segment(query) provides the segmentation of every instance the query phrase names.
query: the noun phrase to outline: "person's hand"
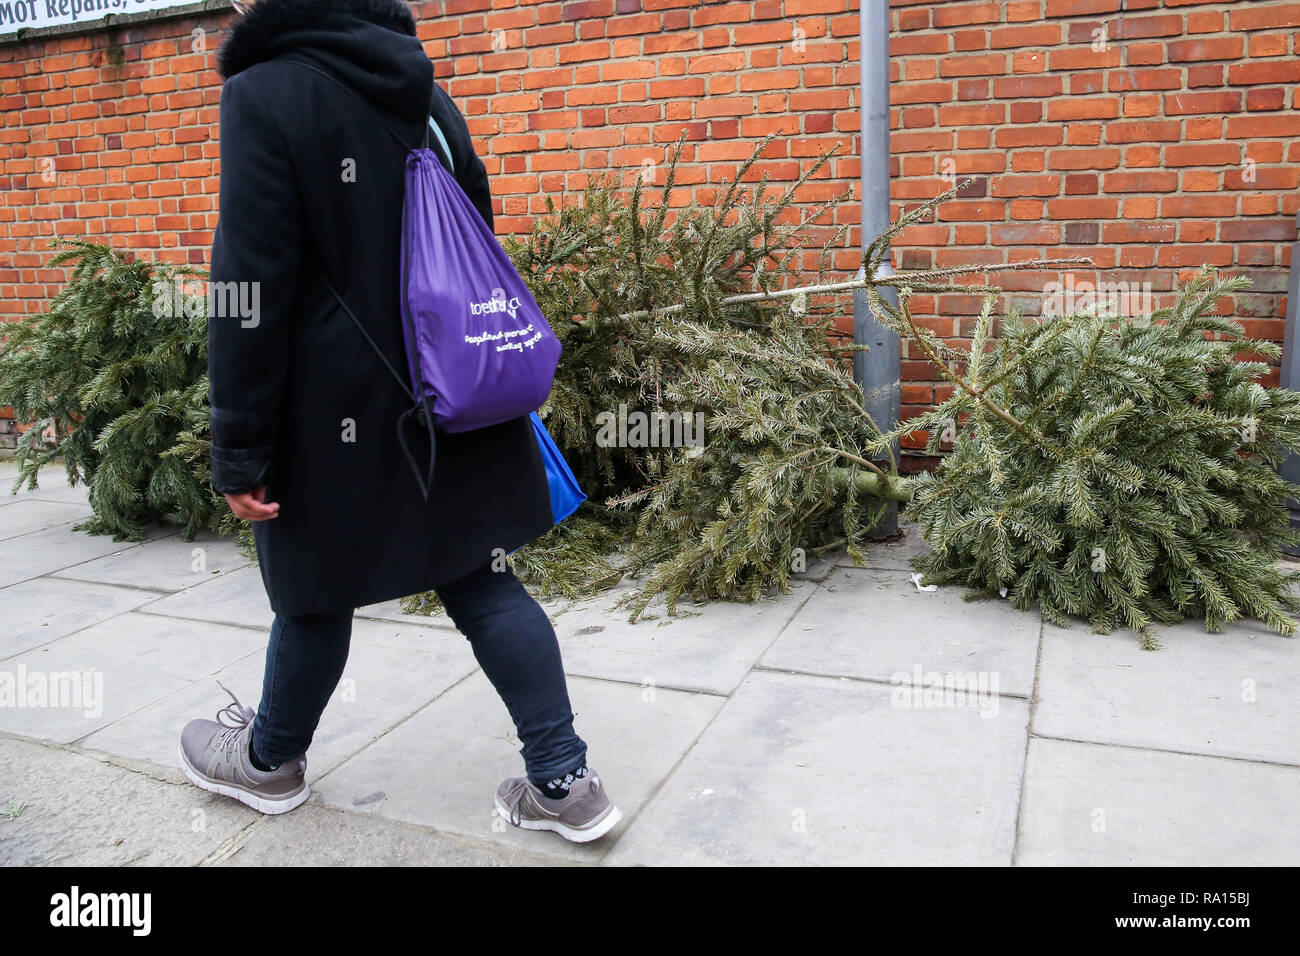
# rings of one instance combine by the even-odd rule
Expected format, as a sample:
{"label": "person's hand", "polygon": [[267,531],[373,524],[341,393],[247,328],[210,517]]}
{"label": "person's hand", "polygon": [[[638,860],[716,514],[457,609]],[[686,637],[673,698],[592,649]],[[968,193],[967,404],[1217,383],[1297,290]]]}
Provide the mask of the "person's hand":
{"label": "person's hand", "polygon": [[239,518],[251,521],[263,521],[277,517],[279,512],[279,504],[274,502],[265,502],[266,488],[262,486],[245,493],[224,495],[232,512]]}

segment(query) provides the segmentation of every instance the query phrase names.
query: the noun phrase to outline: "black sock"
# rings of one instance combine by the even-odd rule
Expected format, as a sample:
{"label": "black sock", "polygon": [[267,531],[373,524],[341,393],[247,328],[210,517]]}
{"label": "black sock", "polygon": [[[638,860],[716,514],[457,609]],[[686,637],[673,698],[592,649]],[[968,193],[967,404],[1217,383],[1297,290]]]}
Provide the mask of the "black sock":
{"label": "black sock", "polygon": [[568,796],[573,782],[588,775],[588,770],[585,764],[577,769],[547,780],[533,780],[534,785],[538,787],[543,796],[552,799],[562,799]]}
{"label": "black sock", "polygon": [[258,756],[253,741],[252,736],[250,733],[249,744],[249,759],[254,768],[265,773],[273,771],[276,768],[265,764]]}

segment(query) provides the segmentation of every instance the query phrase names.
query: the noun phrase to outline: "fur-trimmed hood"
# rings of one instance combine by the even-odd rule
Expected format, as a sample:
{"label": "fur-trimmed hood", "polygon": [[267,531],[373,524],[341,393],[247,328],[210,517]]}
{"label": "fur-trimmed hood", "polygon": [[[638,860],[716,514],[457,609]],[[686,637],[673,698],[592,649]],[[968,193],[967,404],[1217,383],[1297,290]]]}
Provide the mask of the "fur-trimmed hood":
{"label": "fur-trimmed hood", "polygon": [[416,35],[414,16],[405,0],[259,0],[245,16],[234,15],[218,54],[218,70],[225,81],[264,62],[286,55],[308,59],[341,79],[371,103],[416,122],[428,115],[434,81],[432,65]]}
{"label": "fur-trimmed hood", "polygon": [[271,58],[291,45],[284,42],[304,32],[317,33],[347,19],[359,20],[412,37],[416,34],[415,22],[409,6],[404,0],[259,0],[245,16],[234,14],[229,31],[218,52],[218,71],[224,80],[257,63]]}

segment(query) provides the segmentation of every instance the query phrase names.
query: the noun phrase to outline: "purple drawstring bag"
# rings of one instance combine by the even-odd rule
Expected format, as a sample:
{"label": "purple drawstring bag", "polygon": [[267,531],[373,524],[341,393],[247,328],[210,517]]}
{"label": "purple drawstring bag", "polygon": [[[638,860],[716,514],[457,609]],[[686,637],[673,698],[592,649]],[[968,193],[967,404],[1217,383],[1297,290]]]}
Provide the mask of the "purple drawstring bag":
{"label": "purple drawstring bag", "polygon": [[[529,415],[543,404],[550,392],[562,346],[506,253],[452,175],[443,167],[430,147],[430,132],[436,133],[451,165],[452,158],[443,135],[430,116],[422,148],[408,148],[402,227],[401,309],[408,366],[407,380],[394,368],[321,269],[325,283],[413,403],[397,422],[397,438],[426,500],[429,496],[436,457],[435,426],[451,433],[482,428]],[[428,463],[422,470],[407,444],[406,429],[412,417],[427,431],[429,446]],[[286,57],[339,85],[370,107],[395,139],[407,145],[373,106],[338,78],[308,61]]]}
{"label": "purple drawstring bag", "polygon": [[468,431],[514,419],[538,409],[548,397],[562,347],[511,261],[457,182],[429,149],[412,150],[407,160],[402,249],[403,265],[402,290],[407,351],[412,387],[418,397],[431,399],[434,423],[448,432]]}

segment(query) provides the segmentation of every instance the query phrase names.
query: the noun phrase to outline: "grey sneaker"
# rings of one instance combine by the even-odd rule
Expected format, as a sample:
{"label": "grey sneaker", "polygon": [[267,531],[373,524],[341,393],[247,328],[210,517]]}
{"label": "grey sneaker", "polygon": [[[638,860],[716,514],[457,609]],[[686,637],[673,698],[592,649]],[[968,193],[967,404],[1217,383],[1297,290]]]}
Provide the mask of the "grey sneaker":
{"label": "grey sneaker", "polygon": [[271,772],[263,772],[254,767],[248,757],[254,711],[244,706],[224,685],[219,685],[232,697],[233,703],[218,712],[216,721],[197,719],[186,724],[181,734],[179,750],[183,769],[189,779],[202,789],[233,798],[265,814],[279,814],[294,809],[309,798],[310,791],[305,780],[305,756],[287,761]]}
{"label": "grey sneaker", "polygon": [[551,830],[573,842],[583,843],[595,840],[609,832],[622,819],[622,814],[607,796],[597,774],[589,769],[588,775],[572,783],[569,794],[561,799],[548,798],[526,777],[506,779],[498,788],[495,800],[496,811],[514,826],[532,830]]}

